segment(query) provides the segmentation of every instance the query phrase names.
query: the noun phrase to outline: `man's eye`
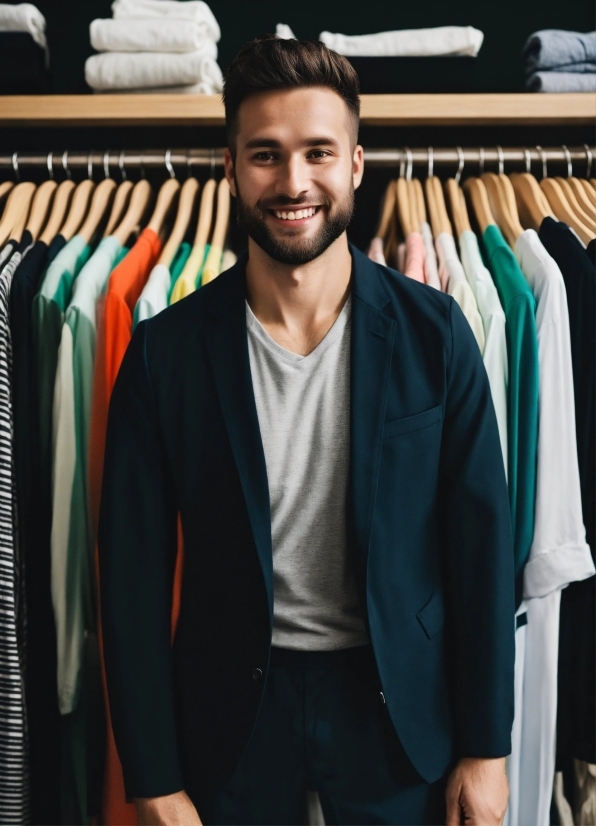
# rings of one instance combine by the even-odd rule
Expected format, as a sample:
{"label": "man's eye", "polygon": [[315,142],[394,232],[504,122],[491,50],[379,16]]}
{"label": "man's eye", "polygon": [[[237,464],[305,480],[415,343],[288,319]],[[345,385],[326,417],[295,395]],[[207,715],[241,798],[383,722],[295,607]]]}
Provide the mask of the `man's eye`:
{"label": "man's eye", "polygon": [[260,161],[268,161],[274,158],[274,157],[273,153],[269,152],[260,152],[260,153],[255,154],[254,159]]}
{"label": "man's eye", "polygon": [[315,159],[321,159],[328,156],[328,152],[324,150],[314,150],[311,154],[310,156]]}

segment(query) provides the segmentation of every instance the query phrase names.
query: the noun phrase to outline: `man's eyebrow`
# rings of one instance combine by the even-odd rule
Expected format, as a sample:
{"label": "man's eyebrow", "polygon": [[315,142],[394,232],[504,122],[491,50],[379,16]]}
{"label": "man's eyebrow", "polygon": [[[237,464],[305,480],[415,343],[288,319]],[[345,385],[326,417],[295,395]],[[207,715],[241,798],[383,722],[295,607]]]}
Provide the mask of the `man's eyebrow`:
{"label": "man's eyebrow", "polygon": [[[263,137],[264,138],[255,138],[250,140],[244,145],[244,149],[266,148],[273,149],[278,149],[282,148],[281,142],[275,139]],[[339,142],[333,138],[328,136],[321,136],[305,139],[301,144],[306,147],[323,146],[328,146],[339,147]]]}

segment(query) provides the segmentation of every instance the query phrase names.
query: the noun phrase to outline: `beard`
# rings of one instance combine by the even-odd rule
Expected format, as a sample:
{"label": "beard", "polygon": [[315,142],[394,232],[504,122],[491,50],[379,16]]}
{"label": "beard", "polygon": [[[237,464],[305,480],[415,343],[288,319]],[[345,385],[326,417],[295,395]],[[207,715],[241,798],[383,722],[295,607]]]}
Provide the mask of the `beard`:
{"label": "beard", "polygon": [[319,209],[323,212],[324,221],[321,227],[314,236],[303,239],[301,229],[283,228],[283,237],[277,237],[267,224],[268,210],[297,208],[313,199],[304,198],[291,200],[258,202],[253,208],[243,199],[236,179],[237,205],[237,223],[269,257],[280,263],[291,266],[300,266],[308,263],[322,254],[347,228],[353,216],[355,200],[353,181],[345,197],[334,208],[329,199],[315,199],[322,204]]}

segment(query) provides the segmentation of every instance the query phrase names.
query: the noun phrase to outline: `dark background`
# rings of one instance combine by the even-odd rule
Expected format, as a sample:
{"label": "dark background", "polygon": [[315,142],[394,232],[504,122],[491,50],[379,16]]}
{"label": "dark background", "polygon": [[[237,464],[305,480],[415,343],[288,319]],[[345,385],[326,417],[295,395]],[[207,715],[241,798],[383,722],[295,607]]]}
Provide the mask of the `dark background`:
{"label": "dark background", "polygon": [[[595,29],[595,9],[593,0],[504,0],[497,2],[470,0],[392,2],[388,0],[361,0],[357,2],[342,0],[302,0],[296,3],[282,3],[271,0],[213,0],[209,4],[219,23],[222,33],[219,62],[224,69],[244,42],[260,32],[274,32],[278,21],[290,25],[297,37],[316,39],[322,30],[353,35],[396,29],[430,27],[446,25],[471,25],[483,31],[486,38],[476,61],[466,61],[476,91],[503,92],[523,91],[524,77],[521,49],[529,34],[539,29],[556,28],[586,32]],[[63,94],[88,92],[84,79],[84,61],[92,52],[89,41],[89,24],[95,18],[111,17],[111,0],[33,0],[46,17],[52,69],[52,92]]]}

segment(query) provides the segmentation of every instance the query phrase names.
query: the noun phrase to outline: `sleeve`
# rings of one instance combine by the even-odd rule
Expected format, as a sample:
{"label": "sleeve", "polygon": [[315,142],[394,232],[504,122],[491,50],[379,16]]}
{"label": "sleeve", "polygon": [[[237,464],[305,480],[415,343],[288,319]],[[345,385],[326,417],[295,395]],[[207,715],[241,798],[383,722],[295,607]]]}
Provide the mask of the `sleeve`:
{"label": "sleeve", "polygon": [[147,322],[139,325],[124,358],[113,392],[109,412],[99,525],[99,545],[102,621],[106,673],[113,729],[123,771],[127,797],[149,797],[169,794],[183,789],[177,742],[173,689],[171,639],[171,607],[177,536],[176,525],[177,509],[173,483],[166,461],[146,355]]}
{"label": "sleeve", "polygon": [[487,376],[475,338],[459,306],[452,300],[450,313],[452,349],[448,372],[441,462],[440,507],[447,622],[447,653],[454,711],[456,747],[459,757],[498,757],[510,754],[513,717],[514,653],[514,582],[512,530],[505,474],[496,418]]}

